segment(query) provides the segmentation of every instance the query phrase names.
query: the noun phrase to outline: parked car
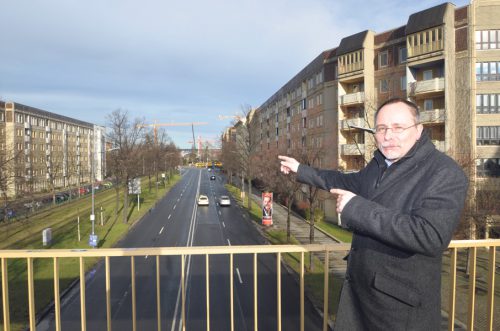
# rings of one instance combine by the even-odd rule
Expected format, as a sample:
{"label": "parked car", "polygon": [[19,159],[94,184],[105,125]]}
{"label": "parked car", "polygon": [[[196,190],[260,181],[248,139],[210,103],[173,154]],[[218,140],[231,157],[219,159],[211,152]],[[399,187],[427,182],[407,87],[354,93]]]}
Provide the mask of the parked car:
{"label": "parked car", "polygon": [[209,205],[209,200],[207,196],[205,195],[200,195],[198,198],[197,204],[200,205]]}
{"label": "parked car", "polygon": [[210,180],[215,180],[216,178],[216,176],[215,175],[211,175],[210,178]]}
{"label": "parked car", "polygon": [[222,195],[221,197],[220,195],[219,201],[219,205],[222,206],[230,206],[231,204],[230,198],[228,196],[224,195]]}

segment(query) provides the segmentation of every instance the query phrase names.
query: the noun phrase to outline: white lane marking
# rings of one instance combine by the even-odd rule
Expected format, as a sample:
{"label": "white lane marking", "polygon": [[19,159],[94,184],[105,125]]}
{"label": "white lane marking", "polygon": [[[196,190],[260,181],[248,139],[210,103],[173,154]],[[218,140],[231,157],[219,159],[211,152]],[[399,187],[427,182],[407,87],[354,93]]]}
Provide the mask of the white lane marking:
{"label": "white lane marking", "polygon": [[180,200],[180,198],[178,198],[177,201],[178,203]]}
{"label": "white lane marking", "polygon": [[236,268],[237,275],[239,280],[240,284],[243,284],[243,282],[238,268]]}
{"label": "white lane marking", "polygon": [[225,228],[225,224],[226,223],[222,222],[223,227]]}
{"label": "white lane marking", "polygon": [[175,210],[176,209],[176,205],[174,205],[173,209]]}
{"label": "white lane marking", "polygon": [[160,234],[163,232],[164,228],[165,227],[162,227],[159,233]]}
{"label": "white lane marking", "polygon": [[219,209],[219,215],[221,215],[221,211]]}
{"label": "white lane marking", "polygon": [[148,255],[147,256],[146,254],[145,259],[148,259]]}
{"label": "white lane marking", "polygon": [[171,217],[171,214],[169,214],[168,219],[172,218]]}
{"label": "white lane marking", "polygon": [[228,245],[231,246],[231,243],[229,239],[227,239]]}

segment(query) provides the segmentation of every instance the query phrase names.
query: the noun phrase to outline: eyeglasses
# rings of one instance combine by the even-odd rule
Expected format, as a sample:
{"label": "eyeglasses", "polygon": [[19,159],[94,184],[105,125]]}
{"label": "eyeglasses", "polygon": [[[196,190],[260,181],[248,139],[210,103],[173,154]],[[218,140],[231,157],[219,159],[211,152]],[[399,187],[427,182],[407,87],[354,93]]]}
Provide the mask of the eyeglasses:
{"label": "eyeglasses", "polygon": [[374,130],[375,134],[381,135],[385,135],[389,129],[394,133],[397,134],[399,134],[408,129],[414,127],[418,125],[420,123],[416,123],[412,125],[407,127],[397,126],[392,127],[380,126],[376,126]]}

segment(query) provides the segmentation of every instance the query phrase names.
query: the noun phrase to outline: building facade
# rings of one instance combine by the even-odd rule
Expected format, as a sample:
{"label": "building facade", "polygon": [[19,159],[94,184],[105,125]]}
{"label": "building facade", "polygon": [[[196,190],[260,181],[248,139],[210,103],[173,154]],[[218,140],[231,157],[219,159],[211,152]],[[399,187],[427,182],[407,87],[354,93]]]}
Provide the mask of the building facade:
{"label": "building facade", "polygon": [[9,197],[15,197],[62,188],[73,187],[90,182],[92,177],[96,180],[103,180],[105,173],[105,128],[32,107],[12,102],[0,102],[0,125],[2,180],[3,184],[1,190]]}
{"label": "building facade", "polygon": [[[437,148],[456,159],[470,176],[475,190],[499,192],[500,188],[500,22],[500,1],[476,0],[460,8],[448,2],[410,15],[405,25],[380,33],[367,30],[341,39],[338,46],[323,52],[260,106],[251,124],[257,132],[259,152],[263,160],[275,160],[279,153],[289,154],[316,167],[354,171],[361,169],[372,157],[375,147],[374,136],[362,128],[373,128],[375,110],[383,101],[396,96],[410,99],[418,105],[421,111],[420,120]],[[323,210],[327,219],[336,219],[335,204],[331,196],[325,193],[320,195],[316,207]],[[303,199],[308,188],[304,188],[298,198]]]}

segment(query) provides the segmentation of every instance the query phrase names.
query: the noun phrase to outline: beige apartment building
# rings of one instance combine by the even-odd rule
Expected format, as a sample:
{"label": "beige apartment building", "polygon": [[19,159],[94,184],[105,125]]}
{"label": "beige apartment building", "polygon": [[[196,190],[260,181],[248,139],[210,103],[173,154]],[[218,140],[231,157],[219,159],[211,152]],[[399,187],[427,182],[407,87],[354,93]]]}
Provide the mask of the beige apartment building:
{"label": "beige apartment building", "polygon": [[103,180],[105,173],[105,131],[103,127],[14,102],[0,102],[0,150],[2,178],[2,191],[6,192],[8,197],[18,197],[44,191],[50,191],[53,187],[57,189],[71,187],[90,182],[93,174],[96,180]]}
{"label": "beige apartment building", "polygon": [[[278,153],[293,155],[314,166],[347,171],[357,171],[371,159],[375,148],[373,135],[362,128],[373,128],[374,112],[379,104],[391,97],[399,96],[409,98],[419,105],[421,112],[420,119],[437,148],[455,158],[471,176],[477,190],[500,191],[500,19],[500,1],[476,0],[463,7],[457,7],[451,3],[446,3],[409,15],[405,25],[380,33],[367,30],[342,38],[336,47],[323,52],[268,99],[258,108],[251,124],[257,134],[259,154],[262,160],[275,160]],[[323,193],[317,205],[331,221],[336,219],[335,204],[329,194]],[[308,191],[305,186],[298,198],[303,200]]]}

